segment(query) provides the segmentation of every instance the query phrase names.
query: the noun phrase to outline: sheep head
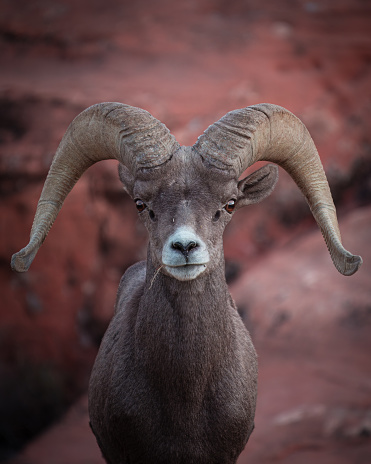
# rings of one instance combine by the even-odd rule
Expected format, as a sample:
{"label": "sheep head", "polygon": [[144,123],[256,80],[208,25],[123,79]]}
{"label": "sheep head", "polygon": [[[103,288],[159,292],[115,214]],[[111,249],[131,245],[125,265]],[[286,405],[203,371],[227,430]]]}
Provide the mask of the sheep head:
{"label": "sheep head", "polygon": [[224,260],[222,237],[224,229],[237,209],[247,204],[256,202],[268,195],[273,189],[278,177],[277,167],[273,165],[265,166],[243,180],[239,181],[233,170],[222,170],[204,161],[192,147],[180,147],[166,163],[156,168],[142,169],[136,172],[135,176],[121,164],[119,168],[120,177],[125,188],[135,202],[140,216],[149,232],[150,242],[150,256],[153,266],[166,274],[179,280],[191,280],[206,272],[214,270]]}
{"label": "sheep head", "polygon": [[27,270],[51,227],[68,193],[87,168],[99,160],[114,158],[120,162],[120,177],[126,189],[133,198],[150,235],[150,259],[162,272],[179,280],[191,280],[216,267],[222,258],[222,233],[234,210],[247,204],[258,202],[272,191],[277,179],[277,168],[269,164],[239,182],[239,177],[247,167],[260,160],[272,161],[281,166],[291,175],[305,196],[324,237],[335,266],[343,275],[352,275],[362,263],[361,258],[346,251],[342,245],[334,206],[325,174],[315,146],[305,126],[292,113],[276,105],[262,104],[230,112],[206,130],[193,147],[181,147],[165,126],[145,111],[117,103],[102,103],[86,109],[72,122],[61,142],[53,161],[38,204],[29,244],[12,258],[12,269],[22,272]]}

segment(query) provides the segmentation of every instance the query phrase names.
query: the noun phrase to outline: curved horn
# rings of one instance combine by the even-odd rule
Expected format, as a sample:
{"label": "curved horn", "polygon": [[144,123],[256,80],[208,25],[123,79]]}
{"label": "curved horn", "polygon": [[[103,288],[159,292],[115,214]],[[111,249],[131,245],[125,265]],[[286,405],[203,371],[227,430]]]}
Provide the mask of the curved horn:
{"label": "curved horn", "polygon": [[286,109],[272,104],[260,104],[230,112],[208,128],[195,144],[194,148],[206,162],[219,168],[232,170],[238,178],[245,169],[257,161],[271,161],[277,163],[289,173],[303,193],[308,203],[314,217],[323,235],[334,264],[338,271],[344,275],[351,275],[355,273],[362,263],[362,257],[350,254],[342,245],[335,208],[325,173],[315,145],[306,127],[299,119]]}
{"label": "curved horn", "polygon": [[119,103],[101,103],[90,107],[78,115],[73,121],[64,135],[55,155],[43,188],[37,208],[30,236],[29,244],[12,257],[11,265],[13,270],[24,272],[28,270],[37,252],[47,235],[67,195],[86,169],[98,161],[106,159],[116,159],[127,167],[134,173],[137,169],[158,166],[167,161],[178,148],[179,144],[164,125],[144,110]]}

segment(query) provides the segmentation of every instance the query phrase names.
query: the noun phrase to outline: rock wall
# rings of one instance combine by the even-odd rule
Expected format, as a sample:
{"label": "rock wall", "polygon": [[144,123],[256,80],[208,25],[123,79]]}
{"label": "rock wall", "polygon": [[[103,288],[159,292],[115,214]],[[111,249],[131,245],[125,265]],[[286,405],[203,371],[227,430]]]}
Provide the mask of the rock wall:
{"label": "rock wall", "polygon": [[371,364],[369,360],[371,319],[370,254],[368,243],[371,225],[371,208],[359,208],[340,222],[344,241],[350,249],[361,250],[364,260],[363,268],[352,278],[346,278],[335,272],[319,231],[313,231],[288,246],[275,250],[249,271],[231,289],[242,317],[251,332],[259,357],[259,374],[256,428],[239,462],[244,463],[268,463],[273,462],[309,464],[315,462],[344,464],[356,462],[367,464],[371,456],[371,386],[370,382]]}

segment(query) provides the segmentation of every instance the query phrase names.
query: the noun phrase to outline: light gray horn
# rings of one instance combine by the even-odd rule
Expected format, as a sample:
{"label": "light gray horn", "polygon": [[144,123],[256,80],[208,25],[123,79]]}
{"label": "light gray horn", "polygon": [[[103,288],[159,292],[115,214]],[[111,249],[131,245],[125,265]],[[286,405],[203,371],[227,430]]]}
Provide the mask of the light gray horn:
{"label": "light gray horn", "polygon": [[131,172],[135,173],[137,169],[158,166],[167,161],[178,148],[179,144],[164,125],[144,110],[119,103],[101,103],[90,107],[78,115],[73,121],[64,135],[55,155],[43,188],[37,208],[30,236],[29,244],[12,257],[11,265],[13,270],[24,272],[28,270],[38,250],[44,241],[68,194],[77,181],[90,166],[99,161],[107,159],[116,159],[127,167]]}
{"label": "light gray horn", "polygon": [[334,264],[338,271],[344,275],[352,275],[357,271],[362,263],[361,257],[353,255],[342,246],[336,212],[332,197],[325,173],[315,145],[305,125],[294,115],[284,108],[270,104],[261,104],[230,112],[208,128],[195,144],[194,148],[206,162],[219,168],[233,170],[238,178],[246,168],[258,161],[271,161],[276,163],[289,173],[303,193],[308,203],[314,217],[323,235]]}

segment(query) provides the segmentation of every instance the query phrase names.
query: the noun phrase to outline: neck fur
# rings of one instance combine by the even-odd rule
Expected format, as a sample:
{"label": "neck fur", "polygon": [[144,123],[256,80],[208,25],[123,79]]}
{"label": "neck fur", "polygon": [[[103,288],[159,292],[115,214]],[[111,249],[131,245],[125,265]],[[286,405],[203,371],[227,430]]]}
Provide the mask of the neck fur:
{"label": "neck fur", "polygon": [[158,386],[159,391],[167,384],[173,385],[169,388],[173,393],[179,390],[179,394],[192,395],[194,391],[192,387],[200,388],[219,363],[228,358],[233,342],[230,334],[234,334],[231,311],[235,311],[224,276],[224,266],[218,266],[214,272],[206,273],[191,281],[182,282],[158,272],[149,259],[147,263],[147,279],[144,292],[140,302],[136,325],[136,357],[141,360],[144,369]]}

